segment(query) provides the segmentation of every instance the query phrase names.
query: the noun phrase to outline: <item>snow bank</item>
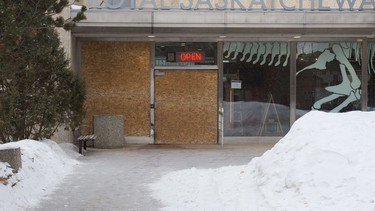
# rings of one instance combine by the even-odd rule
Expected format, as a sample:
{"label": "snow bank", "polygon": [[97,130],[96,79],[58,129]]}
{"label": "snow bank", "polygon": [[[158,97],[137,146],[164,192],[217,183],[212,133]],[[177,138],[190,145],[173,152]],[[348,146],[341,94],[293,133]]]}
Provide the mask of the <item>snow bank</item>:
{"label": "snow bank", "polygon": [[16,173],[14,173],[7,163],[0,162],[0,178],[3,178],[3,182],[0,181],[0,210],[26,210],[34,206],[39,202],[40,198],[52,192],[58,183],[67,175],[72,172],[74,166],[80,163],[79,162],[71,158],[54,142],[50,140],[46,140],[41,142],[30,140],[22,140],[22,141],[4,144],[0,145],[0,149],[21,147],[22,168]]}
{"label": "snow bank", "polygon": [[288,134],[271,149],[258,158],[254,158],[248,165],[215,169],[190,169],[170,173],[161,178],[161,180],[151,185],[154,197],[159,200],[166,206],[163,210],[247,210],[274,211],[282,210],[291,211],[310,210],[371,211],[375,210],[375,152],[375,112],[353,112],[334,114],[313,111],[305,115],[295,123]]}
{"label": "snow bank", "polygon": [[[78,159],[78,158],[83,156],[82,154],[78,153],[78,147],[70,143],[60,143],[59,145],[61,148],[66,154],[68,156],[73,159]],[[86,150],[84,149],[81,150],[84,152],[86,152]]]}

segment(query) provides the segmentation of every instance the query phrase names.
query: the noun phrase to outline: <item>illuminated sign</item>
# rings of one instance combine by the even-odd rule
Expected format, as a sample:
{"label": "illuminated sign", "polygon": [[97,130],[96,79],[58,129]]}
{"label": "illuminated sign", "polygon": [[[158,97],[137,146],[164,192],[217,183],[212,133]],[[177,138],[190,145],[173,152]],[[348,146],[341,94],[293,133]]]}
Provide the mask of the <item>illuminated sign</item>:
{"label": "illuminated sign", "polygon": [[104,4],[102,4],[98,1],[91,0],[89,3],[89,8],[100,8],[105,7],[111,9],[127,8],[132,10],[137,9],[142,10],[142,9],[165,10],[177,9],[186,10],[197,10],[201,9],[206,10],[244,10],[242,11],[251,10],[262,10],[266,11],[269,10],[282,9],[288,11],[304,10],[306,9],[311,10],[324,11],[337,10],[341,11],[348,10],[352,11],[355,10],[359,11],[368,10],[375,10],[375,0],[293,0],[289,1],[285,0],[252,0],[248,1],[242,0],[223,0],[218,2],[213,0],[180,0],[177,7],[172,5],[173,0],[104,0]]}
{"label": "illuminated sign", "polygon": [[205,54],[202,52],[177,52],[176,54],[176,58],[177,62],[203,62],[205,59]]}

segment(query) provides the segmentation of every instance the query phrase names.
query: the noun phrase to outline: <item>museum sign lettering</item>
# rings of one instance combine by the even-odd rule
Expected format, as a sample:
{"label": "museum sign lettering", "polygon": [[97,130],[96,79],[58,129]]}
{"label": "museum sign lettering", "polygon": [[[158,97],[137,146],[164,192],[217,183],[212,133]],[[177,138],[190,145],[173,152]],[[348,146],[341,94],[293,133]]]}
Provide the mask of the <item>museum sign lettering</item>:
{"label": "museum sign lettering", "polygon": [[[347,11],[354,11],[375,10],[375,0],[308,0],[310,1],[302,0],[287,1],[285,0],[256,0],[246,1],[247,3],[243,0],[222,0],[218,2],[211,0],[180,0],[177,8],[170,5],[170,0],[104,0],[104,4],[99,5],[98,1],[90,1],[91,5],[88,7],[95,8],[103,7],[111,9],[129,9],[133,10],[137,9],[168,10],[174,9],[185,10],[244,10],[242,11],[251,10],[262,10],[266,11],[279,10],[279,9],[288,11],[305,10],[330,11],[332,10]],[[335,2],[335,8],[332,7],[332,2]]]}

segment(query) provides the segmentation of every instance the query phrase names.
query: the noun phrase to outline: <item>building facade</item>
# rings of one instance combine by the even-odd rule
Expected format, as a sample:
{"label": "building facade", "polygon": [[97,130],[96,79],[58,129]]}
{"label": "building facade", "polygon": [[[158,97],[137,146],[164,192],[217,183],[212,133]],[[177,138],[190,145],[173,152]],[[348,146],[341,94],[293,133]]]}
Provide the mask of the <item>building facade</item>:
{"label": "building facade", "polygon": [[[330,112],[364,111],[375,110],[375,0],[337,1],[319,0],[185,0],[180,1],[164,0],[106,0],[102,1],[81,1],[88,7],[87,20],[80,22],[71,34],[73,69],[85,79],[87,93],[85,126],[91,133],[94,115],[123,115],[125,119],[124,128],[125,143],[186,144],[259,143],[276,142],[288,132],[294,121],[311,110],[320,110]],[[72,10],[72,17],[78,11]]]}

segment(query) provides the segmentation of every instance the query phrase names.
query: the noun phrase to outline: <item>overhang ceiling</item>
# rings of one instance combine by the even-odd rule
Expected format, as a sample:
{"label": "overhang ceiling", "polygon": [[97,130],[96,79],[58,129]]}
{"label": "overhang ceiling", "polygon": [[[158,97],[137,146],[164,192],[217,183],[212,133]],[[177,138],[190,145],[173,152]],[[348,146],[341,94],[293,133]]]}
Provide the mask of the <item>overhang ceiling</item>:
{"label": "overhang ceiling", "polygon": [[[159,38],[216,38],[219,36],[224,36],[228,39],[232,39],[289,37],[299,35],[305,37],[320,37],[373,38],[375,35],[375,12],[371,11],[272,11],[265,12],[263,11],[240,12],[236,11],[201,11],[187,10],[189,11],[173,10],[116,10],[102,9],[100,10],[90,10],[86,11],[87,20],[81,21],[73,31],[73,36],[84,38],[125,38],[142,39],[152,34]],[[75,16],[75,11],[73,11],[71,16]]]}

